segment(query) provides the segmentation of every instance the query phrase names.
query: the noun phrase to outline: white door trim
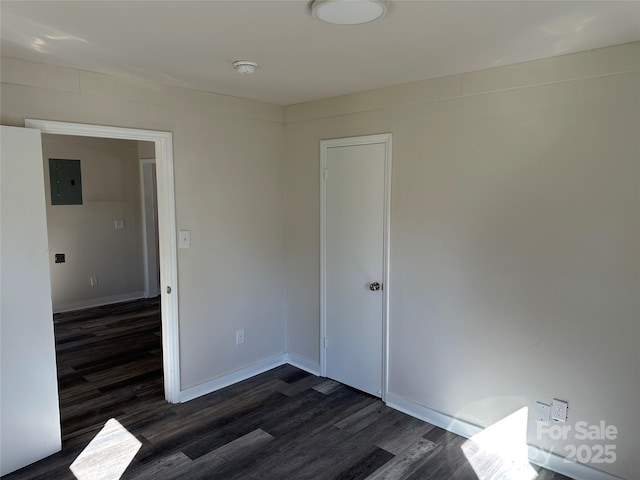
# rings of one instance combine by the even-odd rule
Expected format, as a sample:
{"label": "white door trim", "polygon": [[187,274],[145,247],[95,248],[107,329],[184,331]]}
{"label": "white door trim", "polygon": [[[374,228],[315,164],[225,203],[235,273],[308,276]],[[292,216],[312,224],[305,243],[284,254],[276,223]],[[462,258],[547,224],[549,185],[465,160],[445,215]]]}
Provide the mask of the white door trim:
{"label": "white door trim", "polygon": [[25,126],[49,134],[70,135],[148,141],[155,142],[157,186],[160,270],[162,289],[171,289],[171,294],[161,293],[163,365],[165,399],[169,402],[177,404],[180,400],[179,337],[176,232],[174,177],[172,133],[166,132],[53,121],[26,119]]}
{"label": "white door trim", "polygon": [[386,401],[388,389],[388,349],[390,272],[390,235],[391,189],[392,143],[392,133],[325,140],[320,141],[320,359],[321,375],[326,377],[326,336],[327,332],[326,315],[326,178],[327,148],[374,144],[385,144],[385,181],[384,204],[383,292],[383,309],[382,382],[382,400]]}
{"label": "white door trim", "polygon": [[[148,166],[156,164],[155,158],[145,158],[139,160],[140,191],[141,201],[141,217],[142,235],[143,257],[143,272],[145,288],[144,295],[146,299],[160,294],[156,285],[158,280],[157,275],[157,270],[153,275],[150,269],[149,253],[148,244],[149,236],[153,234],[153,240],[157,241],[155,228],[152,233],[147,230],[148,208],[146,197],[148,187],[145,183],[145,171]],[[157,217],[154,222],[157,223]],[[151,285],[153,280],[154,286]]]}

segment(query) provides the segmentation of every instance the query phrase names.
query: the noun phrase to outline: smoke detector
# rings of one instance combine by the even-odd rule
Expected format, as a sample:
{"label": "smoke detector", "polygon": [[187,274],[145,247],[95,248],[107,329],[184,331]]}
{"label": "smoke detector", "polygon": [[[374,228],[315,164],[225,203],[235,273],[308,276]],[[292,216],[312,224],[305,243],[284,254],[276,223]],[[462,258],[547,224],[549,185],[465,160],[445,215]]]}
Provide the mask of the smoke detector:
{"label": "smoke detector", "polygon": [[241,74],[253,74],[257,68],[258,64],[251,61],[239,60],[233,62],[233,66],[236,71]]}
{"label": "smoke detector", "polygon": [[383,0],[314,0],[311,5],[311,10],[312,16],[318,20],[328,23],[340,25],[354,25],[372,22],[381,18],[386,14],[388,8],[387,1]]}

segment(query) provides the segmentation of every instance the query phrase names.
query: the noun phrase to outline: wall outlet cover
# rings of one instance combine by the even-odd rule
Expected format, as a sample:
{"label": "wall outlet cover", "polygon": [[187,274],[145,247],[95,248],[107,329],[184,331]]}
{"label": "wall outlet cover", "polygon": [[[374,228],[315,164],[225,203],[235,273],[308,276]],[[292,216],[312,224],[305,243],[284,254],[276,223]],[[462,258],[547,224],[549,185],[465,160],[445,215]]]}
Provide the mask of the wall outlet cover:
{"label": "wall outlet cover", "polygon": [[552,411],[551,415],[554,420],[561,422],[566,422],[568,414],[568,402],[554,398],[552,404],[551,411]]}
{"label": "wall outlet cover", "polygon": [[548,425],[550,421],[550,413],[551,409],[550,405],[545,404],[540,402],[536,402],[536,406],[535,417],[536,421],[543,424]]}

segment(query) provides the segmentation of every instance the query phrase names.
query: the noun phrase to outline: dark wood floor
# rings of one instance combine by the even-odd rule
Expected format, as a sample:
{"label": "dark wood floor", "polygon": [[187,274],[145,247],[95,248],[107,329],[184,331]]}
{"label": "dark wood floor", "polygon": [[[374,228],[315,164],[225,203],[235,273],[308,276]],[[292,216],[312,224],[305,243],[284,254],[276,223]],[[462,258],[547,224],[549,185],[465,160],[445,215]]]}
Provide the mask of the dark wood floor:
{"label": "dark wood floor", "polygon": [[[517,465],[496,455],[487,455],[463,438],[387,407],[377,399],[333,381],[313,376],[287,364],[232,386],[183,404],[171,405],[163,401],[161,366],[160,321],[158,301],[142,301],[59,315],[55,319],[59,369],[63,438],[63,451],[3,478],[10,479],[68,479],[119,478],[115,464],[125,458],[123,478],[140,479],[348,479],[393,480],[452,479],[461,480],[525,478]],[[536,467],[538,480],[558,480],[567,478]],[[73,462],[77,477],[69,470]],[[464,452],[474,461],[472,466]]]}
{"label": "dark wood floor", "polygon": [[67,440],[84,432],[98,429],[110,418],[117,417],[143,404],[163,400],[161,326],[159,298],[122,303],[54,315],[61,416],[63,440]]}

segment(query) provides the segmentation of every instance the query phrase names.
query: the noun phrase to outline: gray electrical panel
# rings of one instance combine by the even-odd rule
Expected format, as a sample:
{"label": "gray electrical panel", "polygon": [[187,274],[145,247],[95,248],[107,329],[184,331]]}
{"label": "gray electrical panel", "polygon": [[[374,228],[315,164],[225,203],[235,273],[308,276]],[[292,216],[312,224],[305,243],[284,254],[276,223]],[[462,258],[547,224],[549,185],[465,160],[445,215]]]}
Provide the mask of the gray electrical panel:
{"label": "gray electrical panel", "polygon": [[58,159],[49,158],[49,165],[51,192],[51,199],[52,205],[82,205],[81,161],[80,160]]}

